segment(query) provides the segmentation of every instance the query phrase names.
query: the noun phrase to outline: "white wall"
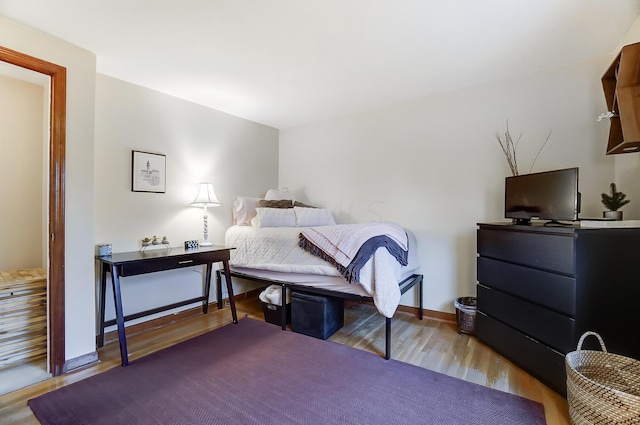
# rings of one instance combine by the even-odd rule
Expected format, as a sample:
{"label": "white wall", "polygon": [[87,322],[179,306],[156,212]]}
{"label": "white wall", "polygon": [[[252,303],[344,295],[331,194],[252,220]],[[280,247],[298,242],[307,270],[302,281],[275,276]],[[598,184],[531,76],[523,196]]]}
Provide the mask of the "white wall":
{"label": "white wall", "polygon": [[[526,173],[550,129],[552,133],[549,142],[540,155],[532,172],[579,166],[580,170],[580,189],[582,193],[582,216],[602,216],[599,195],[614,175],[614,159],[604,155],[609,124],[596,122],[598,114],[606,108],[599,78],[612,58],[606,57],[515,79],[432,96],[313,124],[282,130],[280,138],[280,185],[289,187],[302,200],[332,208],[341,223],[387,220],[398,222],[415,233],[426,286],[424,295],[425,309],[454,312],[452,302],[456,297],[475,293],[476,222],[503,221],[504,178],[511,173],[495,137],[496,132],[504,133],[507,118],[513,136],[523,135],[517,152],[521,174]],[[406,293],[402,304],[416,305],[414,294]]]}
{"label": "white wall", "polygon": [[42,200],[44,187],[43,183],[48,167],[46,162],[47,155],[43,155],[43,131],[44,123],[43,110],[44,88],[38,85],[12,78],[0,76],[0,93],[2,93],[0,104],[0,149],[3,153],[0,157],[0,181],[12,183],[0,185],[0,198],[3,204],[0,213],[0,270],[8,270],[46,267],[46,259],[43,255],[43,245],[46,247],[42,225],[43,215],[47,215]]}
{"label": "white wall", "polygon": [[0,45],[56,64],[67,68],[66,185],[65,212],[66,216],[65,249],[65,351],[66,359],[71,359],[95,351],[94,300],[94,287],[87,282],[93,282],[94,270],[93,247],[93,182],[91,178],[93,171],[94,105],[96,59],[94,54],[47,35],[0,17]]}
{"label": "white wall", "polygon": [[[231,224],[232,199],[235,195],[262,196],[270,187],[277,187],[278,171],[278,130],[201,106],[103,75],[98,74],[96,88],[95,165],[93,175],[95,191],[95,243],[111,243],[114,252],[138,251],[143,237],[167,236],[173,246],[183,246],[184,240],[203,239],[202,209],[189,206],[196,196],[197,183],[203,181],[212,182],[222,206],[209,209],[209,240],[218,245],[224,245],[224,232]],[[122,288],[125,314],[132,313],[202,295],[202,266],[123,279]],[[166,154],[166,193],[131,192],[131,160],[132,150]],[[110,284],[107,295],[107,319],[115,317]],[[149,320],[152,316],[137,321]]]}
{"label": "white wall", "polygon": [[[96,88],[95,55],[91,53],[0,17],[0,45],[67,67],[66,211],[65,346],[67,360],[95,351],[95,286],[87,282],[96,282],[95,243],[111,242],[115,251],[138,250],[140,238],[155,234],[168,236],[175,246],[185,240],[202,238],[202,211],[188,206],[195,196],[195,184],[202,180],[212,181],[223,205],[209,211],[210,241],[223,244],[225,228],[231,224],[231,202],[234,195],[259,196],[272,187],[277,187],[278,131],[273,129],[103,76]],[[126,293],[125,310],[135,310],[199,293],[200,273],[172,270],[156,281],[146,276],[134,278]],[[130,191],[131,149],[167,154],[167,194],[134,193]],[[96,133],[94,166],[94,128]]]}

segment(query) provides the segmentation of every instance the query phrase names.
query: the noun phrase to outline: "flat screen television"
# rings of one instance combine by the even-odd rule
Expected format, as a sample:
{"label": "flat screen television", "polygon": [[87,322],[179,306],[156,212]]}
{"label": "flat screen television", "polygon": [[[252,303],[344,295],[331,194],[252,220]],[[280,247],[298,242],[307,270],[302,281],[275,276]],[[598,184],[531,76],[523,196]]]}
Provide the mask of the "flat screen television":
{"label": "flat screen television", "polygon": [[515,224],[531,224],[531,219],[550,220],[558,224],[560,220],[577,221],[580,208],[580,195],[578,189],[578,167],[509,177],[505,178],[505,218],[512,218]]}

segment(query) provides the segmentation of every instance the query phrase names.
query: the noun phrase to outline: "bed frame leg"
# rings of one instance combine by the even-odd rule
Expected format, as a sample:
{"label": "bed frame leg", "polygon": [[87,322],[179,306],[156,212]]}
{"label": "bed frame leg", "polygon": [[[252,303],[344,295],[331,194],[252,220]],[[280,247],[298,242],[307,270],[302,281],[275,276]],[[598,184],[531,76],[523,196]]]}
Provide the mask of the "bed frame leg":
{"label": "bed frame leg", "polygon": [[423,278],[421,275],[419,283],[419,319],[423,321]]}
{"label": "bed frame leg", "polygon": [[385,360],[389,360],[391,356],[391,318],[384,318],[386,319],[386,323],[385,325],[386,329],[385,342]]}
{"label": "bed frame leg", "polygon": [[286,330],[287,324],[287,312],[286,293],[286,289],[287,289],[286,285],[281,285],[281,328],[282,330]]}

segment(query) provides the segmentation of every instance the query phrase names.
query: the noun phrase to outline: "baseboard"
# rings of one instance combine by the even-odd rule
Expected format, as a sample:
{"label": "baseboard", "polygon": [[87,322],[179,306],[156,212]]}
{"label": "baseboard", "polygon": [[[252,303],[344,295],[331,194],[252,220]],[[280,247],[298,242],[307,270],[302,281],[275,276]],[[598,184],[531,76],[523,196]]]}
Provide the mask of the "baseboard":
{"label": "baseboard", "polygon": [[[433,310],[423,309],[423,317],[439,321],[451,323],[456,323],[456,316],[454,313],[450,313],[438,311]],[[419,308],[409,306],[399,305],[396,311],[402,313],[406,313],[417,317],[419,314]],[[364,302],[372,305],[374,304],[371,302]],[[357,302],[362,302],[360,301],[354,301]]]}
{"label": "baseboard", "polygon": [[[186,310],[160,317],[151,320],[126,327],[127,335],[131,335],[160,327],[198,316],[202,314],[202,307],[198,306]],[[449,313],[425,309],[423,309],[423,313],[424,317],[434,320],[451,323],[456,323],[456,315],[453,313]],[[237,302],[253,296],[257,296],[264,288],[256,288],[245,293],[234,296],[234,300]],[[401,312],[417,316],[420,308],[400,305],[397,310]],[[117,341],[118,337],[117,330],[105,333],[105,344],[113,341]],[[217,302],[211,302],[208,306],[210,311],[217,309]],[[227,298],[223,300],[223,306],[226,307],[230,304]]]}
{"label": "baseboard", "polygon": [[[423,316],[430,319],[439,321],[452,323],[456,323],[456,317],[455,313],[450,313],[438,311],[433,310],[423,309]],[[419,312],[419,308],[400,305],[398,308],[398,311],[409,313],[413,315],[417,316]]]}
{"label": "baseboard", "polygon": [[[202,315],[202,306],[200,305],[175,313],[166,315],[137,324],[126,326],[126,332],[128,336],[144,332],[148,330],[157,328]],[[264,288],[258,288],[241,294],[235,295],[233,299],[237,302],[258,294]],[[118,333],[116,329],[105,333],[104,340],[104,344],[118,340]],[[213,311],[217,309],[217,301],[209,303],[208,311]],[[229,298],[223,299],[223,307],[229,307]],[[96,335],[96,343],[98,338]]]}
{"label": "baseboard", "polygon": [[62,374],[96,363],[99,362],[97,350],[78,357],[71,359],[65,361],[63,367]]}

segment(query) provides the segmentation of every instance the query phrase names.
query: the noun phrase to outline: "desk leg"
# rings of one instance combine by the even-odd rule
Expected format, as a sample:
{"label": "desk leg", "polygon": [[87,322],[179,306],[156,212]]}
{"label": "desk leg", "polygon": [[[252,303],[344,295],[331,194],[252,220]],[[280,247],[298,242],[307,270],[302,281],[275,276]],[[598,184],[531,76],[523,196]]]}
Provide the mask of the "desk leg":
{"label": "desk leg", "polygon": [[228,260],[223,260],[223,266],[225,274],[229,300],[230,308],[232,313],[233,323],[236,324],[238,323],[237,315],[233,291],[230,273],[230,269]]}
{"label": "desk leg", "polygon": [[217,305],[218,309],[222,309],[223,307],[222,292],[222,285],[221,278],[222,274],[220,270],[216,270],[216,291]]}
{"label": "desk leg", "polygon": [[117,266],[111,267],[112,281],[116,314],[116,318],[122,363],[123,367],[128,365],[128,355],[123,311],[119,277]]}
{"label": "desk leg", "polygon": [[207,314],[208,310],[209,299],[211,279],[212,267],[212,263],[207,263],[206,265],[205,282],[205,286],[203,306],[203,314]]}
{"label": "desk leg", "polygon": [[101,275],[100,282],[99,305],[99,332],[97,344],[97,347],[102,347],[104,343],[105,304],[106,288],[106,275],[108,266],[103,262],[101,262]]}

